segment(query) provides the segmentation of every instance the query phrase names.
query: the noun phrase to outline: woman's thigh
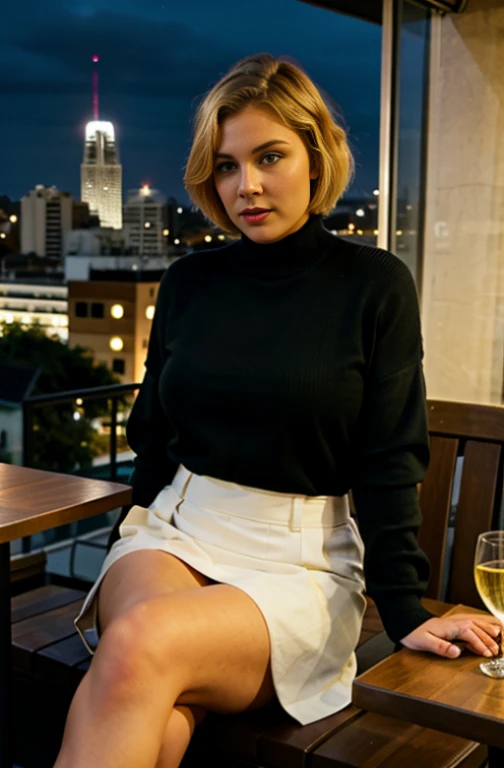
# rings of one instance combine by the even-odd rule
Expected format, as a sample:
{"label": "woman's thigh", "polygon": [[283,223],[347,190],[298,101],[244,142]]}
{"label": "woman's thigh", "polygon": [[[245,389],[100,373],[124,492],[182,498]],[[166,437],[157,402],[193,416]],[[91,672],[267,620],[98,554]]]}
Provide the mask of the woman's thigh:
{"label": "woman's thigh", "polygon": [[[171,669],[180,681],[180,694],[177,699],[177,705],[198,706],[216,712],[229,713],[262,707],[274,699],[275,693],[271,674],[269,633],[263,615],[253,600],[243,591],[233,586],[212,582],[174,556],[158,550],[140,550],[124,556],[110,567],[100,587],[99,614],[100,626],[104,635],[95,654],[102,659],[108,645],[112,657],[116,657],[118,639],[127,638],[124,653],[131,659],[154,655],[159,659],[160,681]],[[120,632],[107,643],[106,628],[121,625]],[[170,659],[170,670],[166,664],[166,659]],[[155,625],[156,633],[148,630]],[[125,625],[130,630],[124,634]]]}
{"label": "woman's thigh", "polygon": [[215,583],[176,557],[163,551],[145,549],[128,553],[111,565],[104,577],[97,593],[98,607],[98,622],[101,635],[112,621],[137,604],[147,599],[181,590],[193,589]]}

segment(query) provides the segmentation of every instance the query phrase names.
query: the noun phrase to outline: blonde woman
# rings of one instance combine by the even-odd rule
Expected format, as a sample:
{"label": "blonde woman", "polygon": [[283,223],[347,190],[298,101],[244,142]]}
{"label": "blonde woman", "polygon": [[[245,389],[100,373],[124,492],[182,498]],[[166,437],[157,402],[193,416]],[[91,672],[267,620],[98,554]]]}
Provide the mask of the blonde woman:
{"label": "blonde woman", "polygon": [[[93,658],[71,705],[56,768],[174,768],[179,765],[195,727],[207,712],[236,713],[277,702],[300,724],[312,723],[349,705],[356,666],[354,655],[365,607],[364,588],[374,598],[389,636],[407,646],[453,657],[461,651],[448,640],[459,636],[476,654],[495,652],[496,619],[434,619],[420,604],[430,565],[415,541],[420,519],[417,490],[429,462],[420,324],[415,286],[408,270],[395,255],[334,237],[322,224],[351,180],[352,160],[345,134],[315,85],[298,66],[263,53],[238,62],[206,95],[195,118],[194,138],[185,173],[186,191],[207,217],[238,239],[220,248],[188,255],[171,265],[161,281],[142,384],[128,423],[128,442],[136,454],[132,507],[124,509],[112,534],[103,567],[75,623]],[[353,491],[359,530],[349,512],[349,489]]]}

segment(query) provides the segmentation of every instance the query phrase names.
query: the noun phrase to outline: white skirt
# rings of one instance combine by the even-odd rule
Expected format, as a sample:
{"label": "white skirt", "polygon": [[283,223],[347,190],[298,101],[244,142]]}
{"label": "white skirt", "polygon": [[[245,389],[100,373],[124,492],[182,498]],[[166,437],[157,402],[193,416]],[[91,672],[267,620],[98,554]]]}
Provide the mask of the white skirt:
{"label": "white skirt", "polygon": [[99,641],[97,622],[97,590],[108,568],[126,553],[144,549],[162,550],[174,555],[210,579],[240,588],[252,598],[263,614],[270,635],[272,676],[278,700],[287,713],[303,725],[333,714],[350,704],[352,683],[356,673],[355,653],[365,609],[363,563],[364,547],[356,525],[350,516],[348,497],[306,496],[267,491],[195,474],[180,465],[171,484],[162,490],[148,508],[133,506],[120,526],[120,538],[112,546],[104,561],[98,578],[92,587],[74,623],[87,649],[93,654]]}

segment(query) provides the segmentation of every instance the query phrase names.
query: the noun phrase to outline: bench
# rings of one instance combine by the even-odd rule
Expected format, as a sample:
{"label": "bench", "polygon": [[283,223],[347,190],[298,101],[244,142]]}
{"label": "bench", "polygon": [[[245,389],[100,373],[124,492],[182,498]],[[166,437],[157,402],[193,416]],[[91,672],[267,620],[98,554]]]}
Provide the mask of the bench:
{"label": "bench", "polygon": [[[211,714],[198,728],[181,766],[194,768],[216,763],[221,768],[428,768],[483,768],[487,748],[470,741],[363,711],[352,705],[332,716],[302,728],[276,704],[259,711],[224,717]],[[418,538],[431,561],[432,573],[424,604],[438,616],[457,603],[482,607],[473,583],[472,564],[476,539],[480,532],[500,527],[503,476],[504,408],[429,400],[428,407],[431,442],[431,463],[419,496],[424,518]],[[14,676],[15,761],[24,768],[52,768],[60,744],[66,716],[74,691],[90,665],[90,658],[72,624],[89,587],[48,583],[12,597],[12,654]],[[393,651],[393,645],[384,634],[375,606],[369,599],[357,653],[360,672]],[[452,491],[462,461],[463,465],[456,515],[453,520]],[[439,601],[442,594],[447,602]]]}

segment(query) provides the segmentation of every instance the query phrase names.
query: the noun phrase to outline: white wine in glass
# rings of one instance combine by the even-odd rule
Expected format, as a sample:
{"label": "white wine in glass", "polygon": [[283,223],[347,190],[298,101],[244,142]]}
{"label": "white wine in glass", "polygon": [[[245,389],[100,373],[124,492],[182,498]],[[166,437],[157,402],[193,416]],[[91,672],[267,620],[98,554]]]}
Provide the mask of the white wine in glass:
{"label": "white wine in glass", "polygon": [[[504,625],[504,531],[490,531],[479,535],[476,546],[474,566],[474,573],[476,588],[483,602],[490,612]],[[480,664],[480,669],[488,676],[494,678],[504,678],[504,660],[501,647],[500,655]]]}

